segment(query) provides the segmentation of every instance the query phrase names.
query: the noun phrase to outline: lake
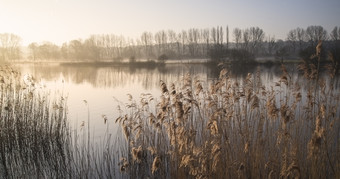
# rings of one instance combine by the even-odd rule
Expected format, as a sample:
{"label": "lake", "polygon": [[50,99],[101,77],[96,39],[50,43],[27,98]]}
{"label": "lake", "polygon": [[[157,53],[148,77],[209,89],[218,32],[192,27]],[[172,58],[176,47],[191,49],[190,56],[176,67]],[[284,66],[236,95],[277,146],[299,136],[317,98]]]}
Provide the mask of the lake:
{"label": "lake", "polygon": [[172,83],[179,83],[185,74],[189,73],[193,76],[196,76],[203,81],[216,78],[218,73],[217,70],[213,69],[201,64],[197,65],[181,64],[169,64],[164,67],[156,68],[135,68],[127,66],[119,67],[103,67],[81,66],[65,66],[57,64],[21,64],[16,66],[23,75],[31,74],[39,84],[37,85],[47,90],[53,95],[59,96],[62,95],[67,97],[68,115],[71,126],[76,126],[80,127],[83,121],[87,124],[88,118],[88,111],[89,113],[91,127],[95,134],[95,138],[101,137],[106,130],[107,126],[104,122],[103,115],[107,116],[109,123],[114,123],[114,120],[119,116],[118,105],[123,109],[125,104],[128,103],[128,94],[132,95],[134,99],[138,102],[141,94],[151,93],[156,100],[160,95],[160,79],[168,84]]}
{"label": "lake", "polygon": [[[104,123],[104,116],[106,116],[109,124],[114,124],[115,119],[119,116],[118,106],[124,111],[125,106],[129,101],[128,93],[132,96],[134,101],[139,102],[141,94],[151,93],[154,98],[154,107],[157,103],[157,101],[161,94],[160,85],[162,79],[168,86],[172,83],[179,85],[185,75],[189,73],[194,78],[200,79],[203,83],[203,86],[208,87],[208,83],[211,83],[218,78],[220,67],[203,64],[167,64],[161,67],[142,68],[127,66],[119,66],[113,67],[97,66],[46,64],[21,64],[16,66],[23,75],[29,74],[33,76],[41,88],[45,88],[53,95],[67,97],[68,117],[71,125],[74,129],[81,130],[82,123],[87,124],[89,117],[90,121],[91,131],[94,136],[95,141],[103,136],[109,126]],[[281,73],[280,65],[272,65],[268,66],[262,65],[256,66],[242,66],[229,69],[231,77],[242,82],[249,72],[254,74],[259,70],[261,71],[260,75],[262,83],[269,89],[271,85],[279,81]],[[287,69],[294,81],[300,81],[303,83],[302,75],[298,73],[296,65],[289,64]],[[111,125],[108,133],[115,133],[117,125]]]}
{"label": "lake", "polygon": [[[51,143],[43,141],[34,150],[56,145],[56,150],[43,150],[53,154],[44,156],[44,160],[35,159],[37,165],[44,164],[46,157],[55,156],[57,165],[64,164],[56,172],[62,171],[60,177],[69,174],[73,176],[95,178],[142,178],[153,176],[164,178],[190,176],[182,171],[185,165],[191,166],[189,175],[208,175],[211,167],[218,163],[222,165],[220,172],[229,166],[233,166],[230,171],[236,177],[242,168],[249,167],[253,162],[260,166],[261,172],[273,173],[266,170],[268,161],[276,161],[278,164],[269,164],[273,171],[279,171],[286,166],[287,161],[300,167],[301,174],[307,174],[311,168],[307,167],[322,158],[322,172],[326,173],[333,168],[337,154],[340,123],[339,99],[339,76],[332,79],[322,69],[318,80],[304,78],[302,72],[297,71],[297,64],[287,64],[285,73],[279,65],[272,64],[246,65],[235,65],[226,68],[229,75],[219,78],[221,67],[204,64],[195,64],[176,63],[139,67],[129,64],[118,65],[60,64],[15,64],[16,68],[22,73],[22,77],[35,76],[35,95],[44,96],[47,92],[51,101],[60,100],[62,95],[67,102],[67,116],[71,131],[65,130],[58,134],[60,125],[56,125],[56,135],[52,135]],[[134,104],[138,105],[146,95],[149,100],[151,94],[153,99],[145,106],[130,107]],[[57,119],[52,116],[49,123],[41,114],[39,126],[51,124]],[[8,128],[6,133],[8,148],[12,147],[10,134],[17,134]],[[3,108],[5,117],[12,114],[10,104]],[[21,126],[29,125],[34,133],[37,127],[35,123],[25,123]],[[4,120],[3,126],[11,127],[11,120]],[[50,172],[50,167],[42,167],[47,177]],[[27,137],[33,135],[23,133],[23,138],[15,138],[25,141]],[[198,80],[204,90],[198,91]],[[52,108],[47,109],[56,112],[64,111]],[[332,156],[325,160],[328,151]],[[23,94],[23,104],[28,100]],[[65,133],[65,138],[55,138]],[[194,166],[208,167],[202,170]],[[311,154],[320,158],[309,158]],[[205,161],[210,161],[211,165],[206,165]],[[157,162],[161,168],[155,169]],[[327,144],[320,142],[327,139]],[[67,152],[68,156],[63,155],[63,151]],[[273,174],[278,177],[279,173]],[[33,115],[32,119],[38,117]]]}

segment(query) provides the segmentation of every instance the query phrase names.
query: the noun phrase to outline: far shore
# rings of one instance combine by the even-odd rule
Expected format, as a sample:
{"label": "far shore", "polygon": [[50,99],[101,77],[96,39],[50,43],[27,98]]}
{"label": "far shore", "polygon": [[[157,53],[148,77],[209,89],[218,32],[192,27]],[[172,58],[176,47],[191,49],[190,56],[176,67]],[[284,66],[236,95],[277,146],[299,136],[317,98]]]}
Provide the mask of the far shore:
{"label": "far shore", "polygon": [[[21,60],[17,60],[10,62],[0,62],[0,64],[41,64],[56,65],[69,66],[71,65],[90,66],[140,66],[138,65],[145,66],[149,65],[152,66],[161,66],[167,64],[206,64],[215,63],[211,60],[207,58],[203,59],[177,59],[159,60],[155,60],[139,59],[131,62],[129,59],[119,60],[121,61],[107,60],[26,60],[28,59]],[[285,63],[297,63],[302,62],[297,58],[286,58],[282,60],[274,57],[259,57],[254,60],[249,64],[279,64],[283,61]],[[227,63],[233,63],[229,60],[223,60]]]}

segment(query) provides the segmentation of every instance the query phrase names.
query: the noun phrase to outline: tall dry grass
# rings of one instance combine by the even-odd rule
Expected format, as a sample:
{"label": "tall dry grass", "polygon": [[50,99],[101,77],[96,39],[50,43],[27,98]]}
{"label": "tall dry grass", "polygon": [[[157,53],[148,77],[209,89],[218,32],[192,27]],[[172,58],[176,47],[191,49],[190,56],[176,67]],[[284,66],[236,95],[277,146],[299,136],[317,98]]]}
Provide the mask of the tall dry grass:
{"label": "tall dry grass", "polygon": [[117,169],[118,161],[115,156],[119,156],[117,147],[119,140],[114,138],[108,131],[101,141],[94,142],[91,137],[93,136],[90,132],[90,119],[83,119],[85,122],[78,126],[79,128],[71,128],[67,116],[67,98],[62,96],[52,94],[38,83],[29,75],[24,75],[9,66],[0,66],[0,178],[122,178]]}
{"label": "tall dry grass", "polygon": [[66,117],[65,98],[59,98],[52,102],[47,93],[42,93],[32,77],[27,74],[23,80],[20,73],[8,66],[1,66],[0,69],[0,158],[0,178],[25,178],[29,177],[46,178],[56,178],[61,176],[60,173],[69,173],[68,147],[69,133],[68,126],[66,122]]}
{"label": "tall dry grass", "polygon": [[260,78],[260,71],[255,74],[250,74],[241,81],[231,78],[225,67],[220,73],[219,78],[211,83],[209,88],[205,88],[201,81],[187,74],[180,83],[168,85],[161,81],[160,86],[162,94],[154,110],[150,105],[155,99],[150,95],[142,95],[139,103],[131,98],[128,111],[115,121],[121,125],[126,140],[125,147],[126,151],[119,151],[124,156],[119,164],[123,176],[131,178],[293,178],[340,178],[340,116],[339,111],[340,93],[333,84],[335,73],[328,76],[322,76],[320,72],[320,60],[321,44],[319,43],[315,54],[311,57],[316,63],[303,64],[299,67],[303,70],[306,84],[300,84],[292,79],[290,72],[282,65],[282,74],[279,80],[270,86],[264,86]]}
{"label": "tall dry grass", "polygon": [[9,67],[0,66],[0,178],[340,178],[340,113],[339,108],[340,94],[334,83],[337,75],[336,64],[328,65],[329,77],[320,72],[322,68],[318,49],[322,48],[320,43],[310,61],[305,61],[299,67],[305,77],[303,85],[293,80],[291,70],[282,65],[280,79],[271,85],[264,85],[261,79],[261,70],[240,80],[232,78],[226,67],[222,69],[218,79],[208,82],[187,75],[178,83],[167,84],[160,81],[161,98],[156,99],[150,94],[142,94],[138,101],[129,94],[129,102],[122,111],[119,107],[120,116],[115,122],[121,124],[117,134],[113,134],[109,127],[111,123],[104,114],[104,122],[108,125],[106,134],[101,141],[93,141],[89,116],[90,111],[89,104],[85,102],[88,108],[88,118],[83,120],[78,129],[73,129],[68,126],[66,100],[62,97],[51,98],[50,94],[40,90],[32,77],[28,76],[22,80],[20,73]]}

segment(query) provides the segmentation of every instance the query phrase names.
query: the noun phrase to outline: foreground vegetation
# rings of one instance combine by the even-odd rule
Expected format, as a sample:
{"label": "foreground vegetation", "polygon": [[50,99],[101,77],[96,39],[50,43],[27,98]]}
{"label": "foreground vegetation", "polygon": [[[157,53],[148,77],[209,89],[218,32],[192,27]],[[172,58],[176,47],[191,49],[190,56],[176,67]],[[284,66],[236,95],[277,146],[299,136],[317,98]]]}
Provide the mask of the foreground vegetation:
{"label": "foreground vegetation", "polygon": [[[26,75],[22,81],[22,75],[9,66],[0,68],[0,113],[0,178],[207,178],[330,178],[340,178],[340,170],[340,95],[336,81],[339,74],[336,60],[330,57],[332,63],[322,66],[320,62],[321,56],[321,42],[315,53],[310,59],[303,61],[299,67],[304,77],[304,85],[297,82],[283,65],[280,80],[271,85],[264,85],[260,78],[261,72],[249,74],[242,80],[233,79],[224,65],[217,80],[205,82],[187,75],[178,84],[160,82],[161,98],[155,100],[151,94],[143,94],[138,102],[130,96],[130,103],[125,106],[127,110],[120,110],[120,115],[115,122],[122,126],[113,137],[109,127],[102,141],[92,141],[90,130],[90,119],[85,120],[75,129],[70,128],[67,118],[66,98],[52,95],[39,87],[31,76]],[[103,116],[105,123],[111,125],[107,116]],[[320,72],[327,69],[328,74]]]}
{"label": "foreground vegetation", "polygon": [[223,69],[218,80],[211,83],[207,90],[199,79],[193,79],[190,75],[185,76],[181,84],[170,84],[169,89],[167,84],[161,82],[162,96],[154,112],[148,104],[153,100],[152,96],[144,95],[138,103],[132,99],[128,106],[130,110],[126,115],[122,115],[117,121],[121,126],[126,139],[125,147],[129,151],[121,151],[125,157],[121,159],[120,168],[125,175],[131,178],[282,178],[340,178],[340,117],[339,111],[340,93],[334,85],[335,70],[329,65],[330,76],[321,77],[320,70],[320,54],[317,47],[317,52],[310,60],[315,60],[317,64],[309,63],[302,63],[299,68],[303,71],[307,86],[302,86],[293,80],[286,68],[282,65],[282,75],[278,81],[270,86],[264,86],[260,79],[260,73],[250,74],[242,81],[237,81],[230,77],[227,70]]}
{"label": "foreground vegetation", "polygon": [[7,178],[23,178],[28,176],[40,178],[53,177],[59,176],[62,170],[68,171],[68,148],[69,132],[66,117],[65,104],[63,100],[58,100],[52,103],[48,97],[48,95],[35,86],[34,79],[30,76],[25,76],[24,80],[21,79],[21,74],[10,67],[0,66],[0,111],[1,115],[0,122],[0,177]]}

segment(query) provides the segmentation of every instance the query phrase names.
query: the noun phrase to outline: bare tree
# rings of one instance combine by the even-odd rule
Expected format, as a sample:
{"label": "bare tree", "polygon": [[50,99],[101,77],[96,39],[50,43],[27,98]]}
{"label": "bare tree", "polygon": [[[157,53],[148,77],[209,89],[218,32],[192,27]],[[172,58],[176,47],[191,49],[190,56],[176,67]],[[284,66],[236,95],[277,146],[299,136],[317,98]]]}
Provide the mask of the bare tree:
{"label": "bare tree", "polygon": [[202,38],[203,38],[206,45],[205,46],[203,54],[207,55],[208,51],[210,47],[210,36],[209,29],[204,29],[202,33]]}
{"label": "bare tree", "polygon": [[161,41],[162,45],[163,53],[168,50],[168,38],[167,34],[163,29],[161,32],[161,37],[162,43]]}
{"label": "bare tree", "polygon": [[295,53],[296,49],[297,37],[297,31],[295,30],[290,30],[287,35],[287,40],[291,48],[293,53]]}
{"label": "bare tree", "polygon": [[223,31],[222,27],[217,26],[217,28],[213,27],[211,31],[211,37],[212,41],[215,46],[215,47],[221,44],[222,46],[223,42]]}
{"label": "bare tree", "polygon": [[50,42],[43,42],[42,44],[38,46],[38,58],[45,60],[58,59],[60,58],[60,48],[56,45]]}
{"label": "bare tree", "polygon": [[188,34],[188,43],[189,51],[191,55],[192,56],[196,56],[197,52],[198,40],[200,35],[198,29],[189,29]]}
{"label": "bare tree", "polygon": [[307,26],[306,32],[307,40],[312,43],[311,44],[312,46],[316,46],[316,45],[320,40],[322,41],[327,40],[327,31],[321,26],[309,26],[308,28]]}
{"label": "bare tree", "polygon": [[334,27],[330,34],[331,39],[335,41],[338,41],[340,38],[340,28],[336,26],[337,27]]}
{"label": "bare tree", "polygon": [[177,34],[176,43],[176,52],[179,58],[179,56],[182,56],[181,49],[181,44],[182,46],[181,42],[182,38],[182,34],[180,33]]}
{"label": "bare tree", "polygon": [[146,58],[149,58],[151,55],[152,39],[152,34],[149,32],[144,32],[141,36],[141,42],[144,47],[144,53]]}
{"label": "bare tree", "polygon": [[160,55],[161,53],[162,38],[161,32],[157,32],[154,36],[156,36],[154,38],[157,48],[157,55]]}
{"label": "bare tree", "polygon": [[220,32],[219,27],[220,26],[217,26],[216,31],[216,39],[217,43],[215,44],[219,44],[220,42],[220,35],[219,30]]}
{"label": "bare tree", "polygon": [[99,60],[100,56],[100,54],[98,46],[96,39],[96,37],[95,36],[91,36],[91,37],[85,40],[83,44],[83,56],[87,59],[95,60]]}
{"label": "bare tree", "polygon": [[31,55],[29,56],[35,61],[37,57],[38,49],[38,44],[35,42],[30,44],[29,43],[28,47],[30,51]]}
{"label": "bare tree", "polygon": [[185,48],[186,50],[186,44],[188,36],[187,32],[184,30],[183,30],[181,34],[182,49],[182,55],[183,57],[186,53]]}
{"label": "bare tree", "polygon": [[249,29],[245,29],[243,32],[243,49],[248,51],[249,49],[250,35],[250,30]]}
{"label": "bare tree", "polygon": [[211,38],[214,45],[215,43],[215,46],[218,42],[217,35],[217,31],[215,27],[213,27],[211,31]]}
{"label": "bare tree", "polygon": [[273,54],[276,49],[276,45],[277,47],[276,43],[275,36],[268,36],[268,53],[269,55],[273,55]]}
{"label": "bare tree", "polygon": [[74,40],[70,41],[70,42],[68,46],[69,46],[69,57],[73,58],[71,59],[76,59],[78,60],[83,59],[83,48],[81,40]]}
{"label": "bare tree", "polygon": [[306,40],[306,33],[304,29],[300,28],[296,28],[295,31],[296,31],[296,35],[299,45],[299,50],[302,50],[303,46],[303,42],[307,41]]}
{"label": "bare tree", "polygon": [[158,50],[157,49],[157,54],[158,56],[162,54],[167,50],[168,42],[168,38],[167,34],[163,29],[162,31],[158,31],[155,35],[155,42],[157,46]]}
{"label": "bare tree", "polygon": [[169,30],[167,31],[168,35],[169,47],[169,53],[170,51],[172,56],[176,55],[174,54],[176,50],[177,35],[173,30]]}
{"label": "bare tree", "polygon": [[60,48],[61,53],[61,57],[64,59],[68,59],[68,47],[67,43],[63,43],[61,49]]}
{"label": "bare tree", "polygon": [[280,59],[281,61],[282,64],[285,57],[286,58],[288,55],[288,49],[283,40],[277,40],[276,45],[276,57]]}
{"label": "bare tree", "polygon": [[229,49],[229,29],[227,25],[226,30],[226,48]]}
{"label": "bare tree", "polygon": [[224,35],[222,26],[221,25],[219,32],[220,43],[219,44],[223,45],[223,37]]}
{"label": "bare tree", "polygon": [[259,49],[262,44],[263,40],[265,36],[264,31],[258,27],[251,27],[249,30],[250,34],[249,32],[250,37],[251,49],[252,50],[250,50],[253,54],[258,53]]}
{"label": "bare tree", "polygon": [[20,48],[21,38],[15,34],[3,33],[4,34],[0,34],[0,60],[10,60],[19,59],[21,56],[21,52]]}
{"label": "bare tree", "polygon": [[236,48],[239,49],[240,48],[240,44],[242,39],[242,33],[241,29],[237,28],[236,27],[233,31],[234,40],[236,45]]}
{"label": "bare tree", "polygon": [[330,44],[331,44],[330,49],[329,57],[332,57],[329,59],[332,59],[333,63],[335,64],[334,62],[337,61],[336,63],[339,63],[340,61],[340,27],[336,27],[338,26],[334,27],[330,34],[331,40],[332,40]]}

